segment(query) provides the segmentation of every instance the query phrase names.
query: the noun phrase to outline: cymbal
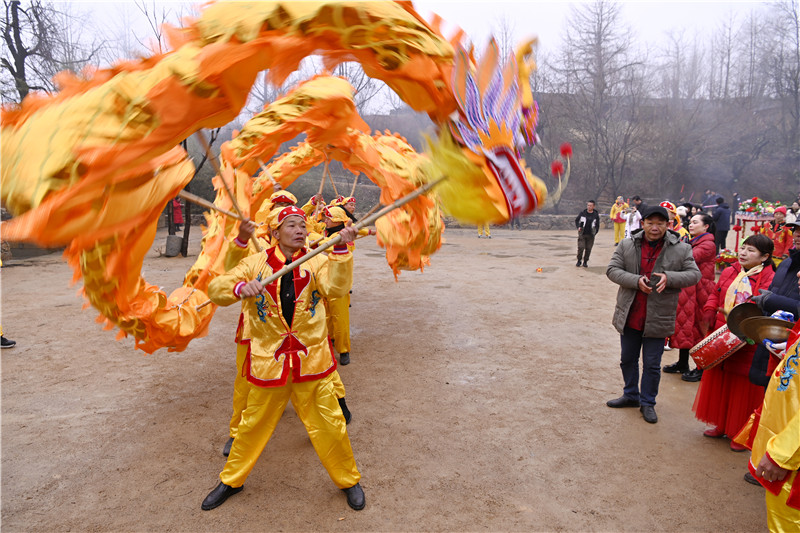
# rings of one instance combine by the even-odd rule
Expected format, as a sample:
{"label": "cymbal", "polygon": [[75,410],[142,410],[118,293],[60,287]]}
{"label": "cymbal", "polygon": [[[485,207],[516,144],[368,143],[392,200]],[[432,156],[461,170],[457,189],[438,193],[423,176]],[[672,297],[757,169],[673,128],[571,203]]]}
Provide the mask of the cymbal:
{"label": "cymbal", "polygon": [[744,337],[746,336],[742,330],[740,325],[743,320],[755,317],[763,317],[763,313],[755,303],[750,302],[746,302],[737,305],[730,310],[726,322],[730,331],[739,337]]}
{"label": "cymbal", "polygon": [[740,326],[745,336],[759,343],[765,339],[769,339],[776,342],[788,341],[790,330],[794,327],[795,323],[769,317],[754,317],[745,319],[741,321]]}

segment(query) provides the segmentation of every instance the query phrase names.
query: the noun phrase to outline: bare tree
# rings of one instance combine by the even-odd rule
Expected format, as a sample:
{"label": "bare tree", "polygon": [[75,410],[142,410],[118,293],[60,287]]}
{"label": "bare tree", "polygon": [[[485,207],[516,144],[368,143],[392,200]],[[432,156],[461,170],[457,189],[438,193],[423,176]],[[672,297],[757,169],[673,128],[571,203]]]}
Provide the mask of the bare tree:
{"label": "bare tree", "polygon": [[334,70],[332,74],[346,78],[354,88],[354,99],[357,110],[363,116],[366,114],[368,106],[375,105],[375,97],[380,94],[383,83],[366,75],[360,65],[354,62],[347,62],[339,64]]}
{"label": "bare tree", "polygon": [[83,32],[77,31],[78,25],[85,26],[86,22],[70,12],[67,4],[62,11],[56,10],[53,4],[35,0],[24,6],[20,0],[4,0],[4,13],[2,21],[2,34],[5,45],[0,63],[3,72],[2,95],[4,100],[20,102],[31,90],[51,92],[55,90],[52,78],[58,71],[67,70],[77,73],[98,55],[106,43],[95,41],[85,45],[80,39]]}
{"label": "bare tree", "polygon": [[785,0],[774,5],[771,24],[773,43],[765,60],[771,92],[780,102],[780,118],[778,126],[785,146],[792,150],[796,169],[800,164],[800,115],[800,5],[797,0]]}
{"label": "bare tree", "polygon": [[572,124],[577,146],[573,166],[581,166],[585,193],[598,198],[605,192],[613,196],[619,194],[631,176],[630,167],[635,149],[640,141],[637,135],[642,126],[636,114],[644,94],[645,71],[641,60],[634,57],[630,38],[631,32],[621,25],[619,4],[602,0],[573,8],[569,22],[571,30],[565,35],[561,61],[558,71],[562,74],[568,105],[566,112]]}

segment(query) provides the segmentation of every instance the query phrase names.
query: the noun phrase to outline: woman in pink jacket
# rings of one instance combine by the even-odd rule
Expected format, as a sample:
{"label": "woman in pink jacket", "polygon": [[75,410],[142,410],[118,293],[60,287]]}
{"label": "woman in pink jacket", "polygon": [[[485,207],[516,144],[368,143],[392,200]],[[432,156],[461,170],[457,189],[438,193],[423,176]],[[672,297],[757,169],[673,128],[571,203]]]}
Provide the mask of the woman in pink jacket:
{"label": "woman in pink jacket", "polygon": [[[679,349],[679,360],[675,363],[663,367],[664,373],[687,373],[687,381],[699,381],[700,375],[695,380],[689,370],[689,349],[705,337],[700,327],[703,306],[714,289],[716,248],[714,238],[715,226],[710,214],[697,214],[690,219],[689,228],[690,241],[694,259],[702,275],[701,280],[694,286],[682,289],[679,299],[676,318],[675,332],[670,338],[670,346]],[[703,370],[696,370],[701,374]]]}

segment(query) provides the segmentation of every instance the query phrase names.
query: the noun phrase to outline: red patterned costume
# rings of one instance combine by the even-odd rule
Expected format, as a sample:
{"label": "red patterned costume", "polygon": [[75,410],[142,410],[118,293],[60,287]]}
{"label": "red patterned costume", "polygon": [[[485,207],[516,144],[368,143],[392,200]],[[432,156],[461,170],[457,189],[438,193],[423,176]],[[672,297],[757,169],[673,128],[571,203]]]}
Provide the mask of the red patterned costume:
{"label": "red patterned costume", "polygon": [[[748,420],[752,412],[761,405],[764,395],[764,389],[751,383],[748,376],[755,349],[754,345],[746,345],[732,355],[719,365],[704,371],[700,385],[698,389],[693,408],[698,419],[714,426],[727,436],[735,436]],[[716,322],[711,329],[719,328],[726,323],[726,316],[717,310],[723,306],[728,289],[742,270],[740,263],[734,263],[723,271],[715,289],[711,293],[703,309],[704,316],[710,319],[716,312]],[[758,294],[759,289],[769,287],[775,272],[770,266],[755,274],[750,276],[751,294]]]}
{"label": "red patterned costume", "polygon": [[791,227],[787,227],[783,222],[772,221],[765,224],[761,231],[773,241],[774,245],[773,259],[777,267],[784,257],[788,255],[789,249],[793,246],[792,231]]}

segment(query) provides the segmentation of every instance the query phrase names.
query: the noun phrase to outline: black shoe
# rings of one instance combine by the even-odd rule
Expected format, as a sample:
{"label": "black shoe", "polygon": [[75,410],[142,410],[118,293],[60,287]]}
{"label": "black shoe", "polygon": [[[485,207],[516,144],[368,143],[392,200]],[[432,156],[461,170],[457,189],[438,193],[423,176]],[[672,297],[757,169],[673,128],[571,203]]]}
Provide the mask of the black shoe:
{"label": "black shoe", "polygon": [[11,348],[15,346],[16,345],[16,341],[11,340],[4,337],[5,336],[0,336],[0,348],[4,349],[7,348]]}
{"label": "black shoe", "polygon": [[222,454],[227,457],[228,457],[231,450],[232,445],[234,441],[234,437],[230,437],[226,443],[223,448]]}
{"label": "black shoe", "polygon": [[588,263],[585,261],[584,261],[582,266],[584,267],[588,267]]}
{"label": "black shoe", "polygon": [[678,362],[670,365],[663,366],[663,372],[666,373],[676,374],[677,373],[683,374],[689,371],[688,365],[682,365]]}
{"label": "black shoe", "polygon": [[339,360],[340,365],[344,366],[350,364],[350,356],[349,352],[344,352],[339,354],[339,356],[340,362]]}
{"label": "black shoe", "polygon": [[616,408],[639,407],[640,405],[639,401],[628,398],[624,396],[622,396],[616,399],[607,401],[606,405],[609,407]]}
{"label": "black shoe", "polygon": [[338,402],[342,411],[346,424],[349,424],[351,420],[352,416],[346,404],[345,398],[340,398],[339,397]]}
{"label": "black shoe", "polygon": [[744,475],[744,480],[749,483],[757,486],[761,486],[761,485],[758,481],[750,472],[746,472]]}
{"label": "black shoe", "polygon": [[582,261],[578,260],[575,266],[578,267],[582,266],[581,265],[581,262]]}
{"label": "black shoe", "polygon": [[680,376],[683,381],[692,382],[697,382],[701,380],[703,371],[702,369],[697,368],[684,373]]}
{"label": "black shoe", "polygon": [[365,506],[365,496],[363,491],[358,482],[357,484],[351,487],[346,489],[341,489],[346,493],[348,505],[353,509],[356,510],[362,510]]}
{"label": "black shoe", "polygon": [[[201,508],[203,510],[211,510],[221,505],[231,496],[239,492],[243,489],[243,486],[235,488],[229,486],[221,482],[220,482],[216,488],[209,493],[202,503]],[[362,502],[363,500],[363,494],[362,496]]]}
{"label": "black shoe", "polygon": [[652,424],[657,423],[658,419],[655,411],[654,406],[647,405],[643,405],[639,408],[642,414],[645,421]]}

